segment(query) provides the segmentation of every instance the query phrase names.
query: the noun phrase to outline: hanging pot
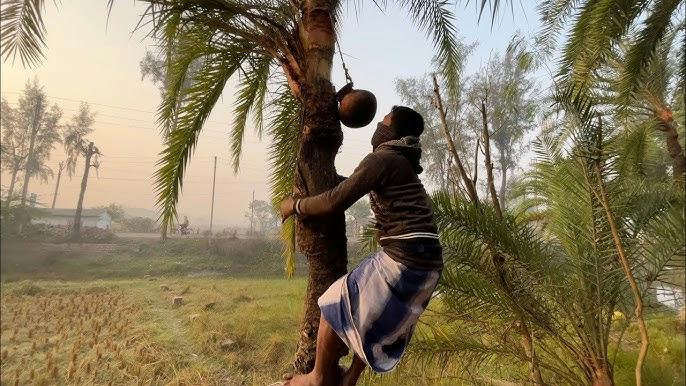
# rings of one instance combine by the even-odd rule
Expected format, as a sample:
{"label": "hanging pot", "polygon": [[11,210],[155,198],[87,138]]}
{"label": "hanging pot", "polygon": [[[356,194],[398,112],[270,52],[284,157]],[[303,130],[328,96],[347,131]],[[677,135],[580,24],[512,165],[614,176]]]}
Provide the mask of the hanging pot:
{"label": "hanging pot", "polygon": [[339,119],[344,125],[350,128],[360,128],[369,124],[375,117],[377,106],[377,102],[374,94],[366,90],[354,90],[352,83],[349,83],[337,92],[337,97],[339,104]]}

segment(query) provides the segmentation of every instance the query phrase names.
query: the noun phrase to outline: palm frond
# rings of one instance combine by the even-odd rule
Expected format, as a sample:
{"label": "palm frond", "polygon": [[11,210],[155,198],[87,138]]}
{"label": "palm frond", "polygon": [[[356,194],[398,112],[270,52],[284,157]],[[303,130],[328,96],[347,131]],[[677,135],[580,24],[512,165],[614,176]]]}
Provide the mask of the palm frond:
{"label": "palm frond", "polygon": [[450,9],[451,2],[447,0],[396,0],[399,5],[407,9],[411,17],[421,30],[431,37],[436,51],[437,68],[441,69],[441,74],[450,96],[457,96],[459,89],[459,82],[468,48],[461,43],[457,36],[457,31],[454,25],[455,16]]}
{"label": "palm frond", "polygon": [[630,99],[640,86],[641,82],[645,80],[650,81],[652,77],[646,77],[645,70],[657,54],[662,41],[670,31],[672,15],[677,11],[679,6],[683,4],[683,0],[658,0],[652,7],[648,16],[644,21],[643,26],[636,39],[628,50],[625,60],[625,64],[619,81],[620,97],[620,101],[627,105]]}
{"label": "palm frond", "polygon": [[[478,17],[480,21],[484,13],[487,9],[490,11],[491,17],[491,25],[495,25],[495,19],[501,9],[505,4],[503,3],[509,3],[512,11],[513,1],[509,0],[504,1],[498,0],[475,0],[476,5],[479,9],[479,15]],[[471,2],[471,0],[468,0],[467,3]]]}
{"label": "palm frond", "polygon": [[583,89],[589,87],[594,70],[602,63],[605,57],[611,51],[613,44],[618,42],[633,22],[645,9],[650,1],[646,0],[631,1],[600,0],[596,1],[586,1],[579,13],[563,51],[560,66],[560,76],[569,76],[569,80],[578,88]]}
{"label": "palm frond", "polygon": [[547,0],[539,2],[538,11],[543,27],[537,35],[536,44],[542,51],[545,55],[549,55],[553,51],[561,33],[566,23],[580,4],[582,0]]}
{"label": "palm frond", "polygon": [[247,61],[247,68],[243,73],[239,83],[234,111],[234,123],[230,134],[231,152],[231,160],[235,174],[239,170],[243,141],[245,133],[248,116],[251,111],[257,116],[261,116],[266,93],[273,60],[270,56],[262,55]]}
{"label": "palm frond", "polygon": [[[656,215],[646,227],[642,237],[643,241],[640,245],[640,252],[635,254],[642,259],[639,277],[644,284],[646,289],[657,281],[665,281],[664,275],[671,269],[682,270],[686,262],[686,241],[684,237],[685,224],[683,201],[672,204]],[[678,283],[667,282],[671,285],[678,285]]]}
{"label": "palm frond", "polygon": [[46,46],[46,35],[47,33],[43,19],[43,14],[45,10],[45,0],[7,0],[2,2],[2,25],[0,35],[1,54],[5,61],[11,58],[13,63],[18,55],[23,66],[33,66],[39,64],[44,57],[44,50]]}
{"label": "palm frond", "polygon": [[176,206],[182,189],[184,173],[205,122],[221,95],[228,80],[240,67],[250,52],[250,45],[240,42],[228,50],[220,51],[215,54],[204,57],[204,65],[197,73],[192,86],[186,92],[186,102],[179,112],[174,130],[168,133],[165,139],[165,148],[161,153],[161,159],[157,162],[158,168],[154,175],[155,179],[155,187],[160,214],[161,232],[165,232],[177,217]]}
{"label": "palm frond", "polygon": [[[270,180],[272,203],[276,208],[282,200],[293,194],[294,179],[297,162],[298,141],[302,114],[300,103],[291,93],[287,84],[284,79],[277,89],[273,100],[269,102],[269,108],[271,112],[269,134],[273,138],[270,147],[270,161],[272,169]],[[285,270],[288,276],[293,275],[295,268],[295,219],[291,218],[284,223],[281,235],[284,246],[283,254],[285,261]]]}
{"label": "palm frond", "polygon": [[359,245],[359,249],[360,253],[368,255],[373,253],[378,250],[380,246],[378,238],[377,231],[373,224],[370,224],[363,227],[360,236]]}
{"label": "palm frond", "polygon": [[161,102],[157,111],[159,125],[162,129],[162,133],[166,135],[174,128],[182,103],[185,98],[185,88],[194,75],[191,70],[193,63],[203,60],[203,57],[215,51],[208,44],[212,36],[212,32],[205,29],[194,29],[178,35],[176,43],[170,43],[170,47],[166,48],[166,70],[166,82]]}

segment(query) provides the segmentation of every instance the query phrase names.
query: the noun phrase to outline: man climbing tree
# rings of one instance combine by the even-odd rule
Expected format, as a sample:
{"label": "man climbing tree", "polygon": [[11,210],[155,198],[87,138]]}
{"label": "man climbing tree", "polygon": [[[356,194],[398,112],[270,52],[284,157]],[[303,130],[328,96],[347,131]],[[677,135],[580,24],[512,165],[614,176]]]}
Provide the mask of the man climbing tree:
{"label": "man climbing tree", "polygon": [[[429,198],[417,175],[423,171],[420,165],[421,149],[418,138],[425,128],[421,115],[406,107],[395,107],[378,125],[371,141],[374,151],[363,159],[352,175],[330,190],[315,196],[297,199],[287,198],[281,204],[282,217],[286,219],[295,213],[302,218],[327,216],[343,212],[364,195],[369,193],[382,250],[364,260],[353,271],[334,282],[318,300],[321,311],[315,367],[309,374],[297,376],[286,383],[291,386],[306,385],[315,386],[336,385],[353,386],[367,365],[376,372],[387,372],[395,367],[411,337],[416,322],[428,303],[440,276],[443,264],[441,250]],[[338,360],[347,353],[349,347],[354,353],[352,365],[345,373],[340,373]]]}

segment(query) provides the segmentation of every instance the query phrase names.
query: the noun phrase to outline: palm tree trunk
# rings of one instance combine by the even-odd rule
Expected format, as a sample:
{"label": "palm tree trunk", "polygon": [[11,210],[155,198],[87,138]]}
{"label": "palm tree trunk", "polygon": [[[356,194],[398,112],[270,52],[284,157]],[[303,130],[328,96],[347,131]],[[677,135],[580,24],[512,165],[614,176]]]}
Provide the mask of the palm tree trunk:
{"label": "palm tree trunk", "polygon": [[[305,54],[304,83],[299,91],[303,104],[304,116],[299,145],[295,189],[296,195],[305,196],[316,195],[334,187],[338,181],[334,160],[343,140],[334,88],[330,81],[335,39],[332,14],[333,3],[326,0],[307,0],[303,8],[302,38]],[[297,229],[298,247],[309,261],[308,283],[300,334],[294,366],[296,372],[303,373],[309,372],[314,366],[316,343],[320,313],[317,301],[323,292],[337,279],[347,272],[347,241],[345,235],[345,218],[343,212],[323,218],[306,218],[298,220]]]}
{"label": "palm tree trunk", "polygon": [[635,308],[635,314],[641,339],[641,344],[635,368],[635,377],[637,386],[642,386],[642,370],[649,344],[649,337],[647,328],[643,314],[643,298],[630,266],[629,261],[619,234],[612,210],[611,210],[608,196],[606,191],[598,159],[595,162],[595,171],[598,179],[599,195],[599,200],[604,210],[611,232],[612,237],[620,262],[630,286],[634,298]]}
{"label": "palm tree trunk", "polygon": [[81,188],[78,201],[74,219],[74,223],[72,229],[72,240],[80,240],[81,220],[81,216],[83,207],[83,203],[91,164],[91,158],[94,153],[93,146],[94,148],[94,143],[90,142],[85,155],[85,168],[81,183]]}
{"label": "palm tree trunk", "polygon": [[501,149],[500,154],[501,180],[499,191],[499,201],[500,207],[504,209],[506,204],[506,200],[505,198],[506,194],[507,178],[507,165],[505,160],[503,151]]}
{"label": "palm tree trunk", "polygon": [[60,184],[61,176],[63,169],[64,165],[62,161],[61,163],[60,161],[58,169],[58,173],[55,190],[54,193],[51,208],[53,209],[55,208],[56,200],[57,197]]}
{"label": "palm tree trunk", "polygon": [[672,111],[666,108],[662,108],[657,112],[657,116],[660,126],[659,130],[665,133],[666,139],[667,150],[673,162],[673,175],[676,180],[684,180],[686,169],[686,158],[682,147],[678,139],[678,134],[674,124]]}
{"label": "palm tree trunk", "polygon": [[14,193],[14,189],[16,182],[17,175],[19,171],[19,167],[13,168],[10,185],[8,189],[7,197],[6,202],[6,208],[9,209],[11,203],[12,197]]}
{"label": "palm tree trunk", "polygon": [[520,322],[520,327],[521,343],[527,357],[529,366],[530,378],[534,386],[545,386],[538,362],[538,358],[535,352],[532,335],[523,318]]}
{"label": "palm tree trunk", "polygon": [[597,369],[594,372],[592,376],[592,386],[614,386],[613,377],[609,368],[608,368],[606,364],[603,368]]}

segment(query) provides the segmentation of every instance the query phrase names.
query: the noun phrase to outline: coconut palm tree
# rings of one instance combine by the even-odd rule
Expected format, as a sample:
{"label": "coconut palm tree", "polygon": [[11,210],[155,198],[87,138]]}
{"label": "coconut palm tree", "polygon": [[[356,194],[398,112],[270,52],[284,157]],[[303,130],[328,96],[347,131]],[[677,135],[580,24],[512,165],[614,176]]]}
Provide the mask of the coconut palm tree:
{"label": "coconut palm tree", "polygon": [[[234,168],[239,169],[244,135],[251,113],[259,134],[264,132],[263,116],[267,113],[269,121],[267,133],[272,140],[272,199],[276,202],[288,195],[313,195],[334,187],[339,180],[334,164],[335,156],[342,142],[342,132],[338,116],[336,92],[331,81],[332,64],[343,7],[349,2],[329,0],[145,0],[149,4],[144,20],[164,51],[167,66],[165,95],[158,111],[166,145],[156,173],[156,187],[163,231],[174,221],[185,169],[207,118],[221,95],[229,78],[237,75],[239,79],[231,137],[231,149]],[[347,261],[344,214],[322,219],[290,220],[284,226],[284,237],[289,240],[285,249],[287,272],[291,274],[294,268],[295,234],[297,229],[299,248],[309,259],[309,281],[295,367],[297,371],[306,372],[313,366],[319,313],[316,300],[332,282],[346,272]],[[8,0],[3,2],[2,53],[5,58],[19,57],[23,64],[32,64],[41,60],[45,31],[41,16],[44,3],[40,0]],[[448,85],[455,85],[458,77],[459,53],[450,3],[444,0],[395,0],[397,5],[407,10],[411,19],[430,36],[436,48],[436,57]],[[192,63],[201,63],[190,86],[184,87]],[[387,6],[386,0],[374,2],[381,9]]]}

